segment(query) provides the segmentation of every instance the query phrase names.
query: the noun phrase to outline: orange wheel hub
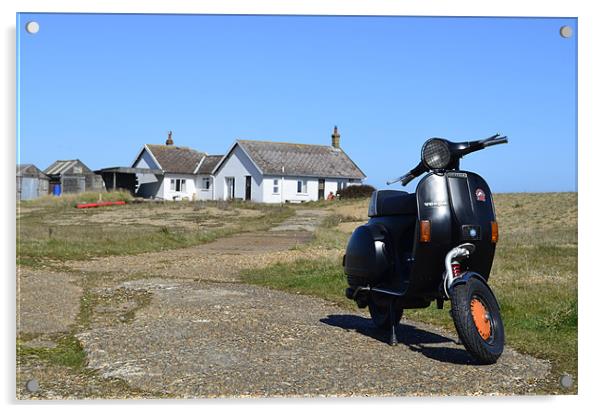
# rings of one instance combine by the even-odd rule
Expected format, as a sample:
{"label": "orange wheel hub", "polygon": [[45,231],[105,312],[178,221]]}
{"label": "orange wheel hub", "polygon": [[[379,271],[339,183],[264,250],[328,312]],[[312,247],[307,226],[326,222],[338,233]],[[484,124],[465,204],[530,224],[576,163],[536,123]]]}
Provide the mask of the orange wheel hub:
{"label": "orange wheel hub", "polygon": [[490,316],[485,305],[477,298],[472,298],[470,306],[471,306],[471,312],[473,320],[481,337],[485,340],[489,339],[491,335],[491,327]]}

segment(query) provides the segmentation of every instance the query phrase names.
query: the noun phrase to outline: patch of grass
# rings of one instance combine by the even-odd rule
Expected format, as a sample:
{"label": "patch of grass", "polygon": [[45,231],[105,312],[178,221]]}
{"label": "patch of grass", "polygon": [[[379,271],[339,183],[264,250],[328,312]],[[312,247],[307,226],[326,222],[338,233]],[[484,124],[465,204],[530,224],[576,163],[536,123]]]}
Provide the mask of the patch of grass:
{"label": "patch of grass", "polygon": [[[143,308],[149,305],[152,299],[152,293],[144,290],[139,291],[122,288],[100,292],[93,293],[86,284],[85,291],[80,301],[80,310],[77,320],[77,331],[83,331],[90,328],[93,321],[98,322],[98,314],[95,315],[94,311],[97,306],[112,307],[113,311],[102,313],[103,324],[124,323],[129,323],[134,321],[137,312]],[[123,307],[124,304],[132,302],[136,304]]]}
{"label": "patch of grass", "polygon": [[[19,265],[28,265],[34,267],[45,265],[49,261],[83,260],[93,257],[115,255],[127,255],[186,247],[201,244],[238,233],[266,229],[294,214],[294,209],[287,207],[261,205],[253,208],[261,209],[264,213],[258,216],[241,217],[235,216],[222,218],[233,224],[226,227],[212,227],[200,228],[174,225],[161,227],[133,224],[120,226],[97,223],[53,225],[48,224],[48,219],[53,218],[59,213],[68,218],[74,214],[73,209],[64,209],[48,207],[24,215],[17,220],[17,261]],[[137,208],[147,208],[144,204],[129,205],[124,213],[135,214]]]}
{"label": "patch of grass", "polygon": [[54,365],[56,365],[78,369],[84,368],[86,363],[86,355],[78,340],[72,335],[66,335],[56,340],[56,347],[50,348],[45,348],[29,347],[19,340],[17,342],[17,355],[18,359],[30,357],[34,357]]}
{"label": "patch of grass", "polygon": [[335,228],[342,222],[348,222],[354,218],[337,214],[328,214],[323,220],[320,226],[315,231],[311,241],[294,248],[296,249],[305,250],[317,247],[330,250],[338,250],[343,251],[345,248],[350,235],[342,232]]}
{"label": "patch of grass", "polygon": [[319,297],[344,307],[351,308],[353,303],[345,298],[344,291],[347,287],[346,278],[342,270],[341,265],[329,260],[314,260],[303,259],[290,263],[284,264],[280,263],[261,269],[253,269],[244,271],[241,275],[244,282],[298,294],[309,295]]}
{"label": "patch of grass", "polygon": [[127,191],[117,190],[119,191],[103,192],[87,192],[72,194],[63,194],[59,197],[51,195],[44,196],[33,200],[24,201],[24,200],[19,201],[18,206],[26,209],[29,208],[55,208],[74,207],[79,203],[87,203],[101,201],[122,201],[129,202],[133,201],[132,195]]}

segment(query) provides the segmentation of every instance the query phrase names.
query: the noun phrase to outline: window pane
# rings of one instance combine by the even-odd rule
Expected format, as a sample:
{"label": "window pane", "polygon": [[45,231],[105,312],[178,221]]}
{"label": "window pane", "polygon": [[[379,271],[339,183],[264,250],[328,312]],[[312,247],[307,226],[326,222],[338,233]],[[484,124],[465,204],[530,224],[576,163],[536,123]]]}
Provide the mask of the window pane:
{"label": "window pane", "polygon": [[302,191],[302,181],[297,181],[297,193],[301,193]]}
{"label": "window pane", "polygon": [[175,188],[175,181],[176,180],[172,179],[170,181],[170,189],[173,191]]}
{"label": "window pane", "polygon": [[180,181],[181,180],[177,179],[175,181],[175,188],[176,192],[179,192],[180,190]]}
{"label": "window pane", "polygon": [[186,192],[186,180],[182,180],[181,183],[181,190],[182,192]]}

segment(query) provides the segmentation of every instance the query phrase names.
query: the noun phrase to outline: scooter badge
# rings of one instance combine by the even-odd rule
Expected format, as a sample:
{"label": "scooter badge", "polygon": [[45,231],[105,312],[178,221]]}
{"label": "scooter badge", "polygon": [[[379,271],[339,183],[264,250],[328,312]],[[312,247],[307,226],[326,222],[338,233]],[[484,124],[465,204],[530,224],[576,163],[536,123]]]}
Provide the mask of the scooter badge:
{"label": "scooter badge", "polygon": [[485,202],[486,198],[486,195],[483,189],[478,188],[475,193],[477,201]]}

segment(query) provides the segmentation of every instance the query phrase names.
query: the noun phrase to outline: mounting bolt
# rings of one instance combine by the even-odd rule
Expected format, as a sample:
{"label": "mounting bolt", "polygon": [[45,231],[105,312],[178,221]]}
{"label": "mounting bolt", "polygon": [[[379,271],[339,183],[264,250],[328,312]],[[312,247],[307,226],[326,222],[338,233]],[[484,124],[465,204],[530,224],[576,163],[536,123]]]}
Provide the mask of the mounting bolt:
{"label": "mounting bolt", "polygon": [[568,389],[572,387],[573,385],[573,379],[571,375],[567,373],[564,373],[560,378],[560,385],[564,388]]}
{"label": "mounting bolt", "polygon": [[35,379],[31,379],[26,382],[26,388],[29,392],[33,393],[38,391],[39,389],[39,384],[37,380]]}
{"label": "mounting bolt", "polygon": [[560,35],[564,38],[570,38],[572,35],[572,30],[571,26],[565,25],[560,28]]}

